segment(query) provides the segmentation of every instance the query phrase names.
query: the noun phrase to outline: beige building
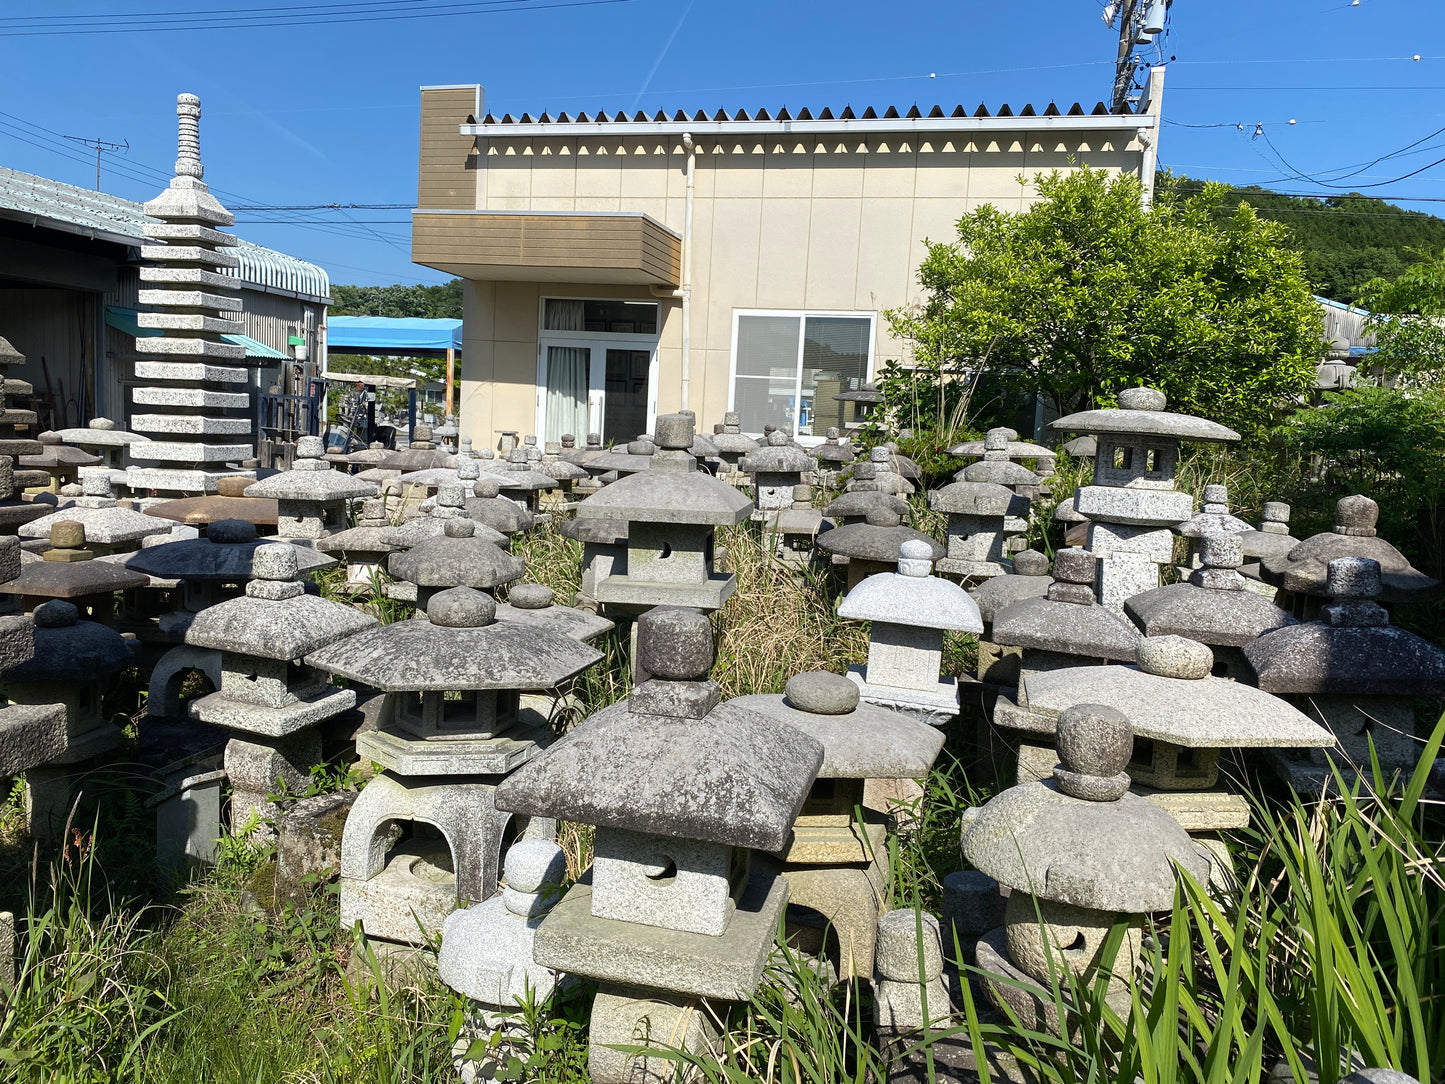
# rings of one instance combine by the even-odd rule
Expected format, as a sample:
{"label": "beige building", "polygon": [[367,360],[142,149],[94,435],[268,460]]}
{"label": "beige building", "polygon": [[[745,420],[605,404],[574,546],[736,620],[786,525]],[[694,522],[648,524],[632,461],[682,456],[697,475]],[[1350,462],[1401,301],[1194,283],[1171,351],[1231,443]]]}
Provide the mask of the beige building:
{"label": "beige building", "polygon": [[758,433],[768,421],[816,438],[844,417],[832,395],[865,382],[889,360],[906,360],[882,313],[919,299],[916,271],[927,240],[952,240],[957,218],[984,203],[1015,212],[1034,199],[1033,175],[1085,165],[1139,174],[1151,188],[1164,80],[1158,69],[1138,114],[1110,115],[1105,107],[932,111],[799,112],[674,115],[484,115],[479,85],[422,88],[418,208],[413,217],[413,260],[466,279],[460,405],[462,429],[481,445],[506,428],[546,438],[600,431],[605,441],[624,441],[650,429],[656,413],[692,408],[704,433],[730,409],[741,413],[744,432]]}

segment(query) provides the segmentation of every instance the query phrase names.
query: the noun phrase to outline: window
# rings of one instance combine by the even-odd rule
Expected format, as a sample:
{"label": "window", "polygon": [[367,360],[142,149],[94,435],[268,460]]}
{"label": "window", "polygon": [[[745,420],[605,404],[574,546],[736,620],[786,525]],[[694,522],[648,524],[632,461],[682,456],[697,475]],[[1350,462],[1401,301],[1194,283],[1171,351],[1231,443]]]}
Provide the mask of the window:
{"label": "window", "polygon": [[736,312],[735,317],[731,409],[739,413],[742,431],[759,435],[767,423],[790,428],[798,435],[822,435],[830,427],[844,425],[846,405],[833,399],[840,392],[857,389],[870,378],[874,315],[794,312]]}
{"label": "window", "polygon": [[593,333],[657,335],[659,306],[656,302],[613,299],[594,299],[580,300],[547,298],[544,305],[543,330]]}

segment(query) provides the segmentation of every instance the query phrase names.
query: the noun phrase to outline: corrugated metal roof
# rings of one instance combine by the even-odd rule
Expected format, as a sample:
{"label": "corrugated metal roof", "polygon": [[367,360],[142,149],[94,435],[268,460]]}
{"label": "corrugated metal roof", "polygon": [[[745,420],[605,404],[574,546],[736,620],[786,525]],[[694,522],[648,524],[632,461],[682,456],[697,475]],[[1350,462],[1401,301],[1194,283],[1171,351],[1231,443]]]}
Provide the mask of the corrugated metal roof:
{"label": "corrugated metal roof", "polygon": [[[146,223],[156,221],[144,213],[143,204],[0,166],[0,216],[111,242],[138,246],[144,242],[143,229]],[[239,270],[223,270],[249,286],[294,294],[320,301],[330,301],[329,276],[321,267],[237,237],[236,253],[242,262]]]}
{"label": "corrugated metal roof", "polygon": [[611,115],[605,109],[589,115],[584,111],[569,115],[565,110],[554,117],[545,111],[535,118],[529,113],[523,113],[519,119],[506,112],[500,119],[489,113],[478,123],[484,125],[598,123],[655,123],[841,120],[978,118],[1003,117],[1109,116],[1111,111],[1101,101],[1088,111],[1077,101],[1064,112],[1052,101],[1040,112],[1027,103],[1016,113],[1005,103],[992,112],[982,103],[971,114],[960,104],[947,113],[941,105],[935,105],[925,114],[916,103],[904,112],[892,105],[879,110],[870,106],[857,113],[848,105],[836,113],[826,106],[815,114],[805,107],[792,112],[785,106],[772,113],[764,107],[754,110],[739,109],[732,112],[719,108],[712,116],[702,109],[690,115],[683,109],[670,114],[661,109],[651,116],[641,110],[629,115],[621,110]]}

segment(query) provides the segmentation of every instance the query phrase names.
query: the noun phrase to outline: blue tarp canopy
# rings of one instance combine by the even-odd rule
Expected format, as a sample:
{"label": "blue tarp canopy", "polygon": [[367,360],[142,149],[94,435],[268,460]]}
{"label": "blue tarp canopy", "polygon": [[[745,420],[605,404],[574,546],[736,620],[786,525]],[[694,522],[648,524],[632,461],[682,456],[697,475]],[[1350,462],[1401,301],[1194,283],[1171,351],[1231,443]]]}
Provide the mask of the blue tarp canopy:
{"label": "blue tarp canopy", "polygon": [[327,342],[329,351],[371,354],[416,355],[430,352],[443,353],[449,348],[460,351],[462,343],[462,321],[457,319],[393,318],[353,316],[329,316],[327,322]]}

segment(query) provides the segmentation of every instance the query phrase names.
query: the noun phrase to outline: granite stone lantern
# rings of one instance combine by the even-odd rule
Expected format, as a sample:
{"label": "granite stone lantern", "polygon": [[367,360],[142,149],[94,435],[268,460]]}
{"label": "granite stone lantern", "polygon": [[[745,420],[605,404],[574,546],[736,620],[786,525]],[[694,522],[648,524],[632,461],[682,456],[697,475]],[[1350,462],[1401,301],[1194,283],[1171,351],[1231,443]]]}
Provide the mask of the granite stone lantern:
{"label": "granite stone lantern", "polygon": [[876,508],[867,513],[863,521],[834,528],[817,538],[817,549],[834,557],[834,563],[846,561],[846,583],[849,593],[873,575],[893,573],[897,568],[900,550],[905,543],[917,543],[928,548],[930,560],[939,560],[947,554],[945,548],[922,532],[903,526],[897,514],[885,508]]}
{"label": "granite stone lantern", "polygon": [[30,560],[21,564],[17,577],[0,586],[0,592],[19,597],[23,607],[32,609],[49,599],[64,599],[76,606],[81,616],[112,628],[116,622],[116,593],[146,586],[150,582],[147,577],[111,562],[95,560],[95,554],[87,549],[83,527],[75,521],[55,520],[50,527],[50,546],[39,560]]}
{"label": "granite stone lantern", "polygon": [[1133,625],[1096,603],[1094,592],[1096,558],[1085,549],[1067,548],[1056,552],[1053,567],[1053,580],[1043,597],[1026,597],[995,610],[992,625],[992,642],[1020,649],[1019,677],[1038,672],[1115,661],[1132,662],[1140,635]]}
{"label": "granite stone lantern", "polygon": [[874,489],[902,497],[912,496],[915,488],[907,477],[898,469],[900,458],[888,446],[880,445],[870,449],[868,462],[873,472]]}
{"label": "granite stone lantern", "polygon": [[620,568],[614,564],[610,575],[596,579],[594,597],[602,604],[633,612],[659,605],[685,605],[716,611],[737,588],[737,576],[714,569],[714,534],[717,527],[734,525],[748,518],[753,504],[733,487],[696,469],[696,461],[688,452],[693,436],[692,424],[682,415],[661,415],[656,421],[657,436],[662,443],[647,471],[623,477],[582,502],[577,509],[577,520],[625,520],[628,526],[626,563]]}
{"label": "granite stone lantern", "polygon": [[1244,561],[1239,570],[1250,582],[1247,588],[1272,600],[1276,594],[1276,589],[1262,582],[1262,560],[1284,555],[1301,542],[1289,533],[1290,505],[1283,502],[1271,501],[1264,504],[1258,529],[1240,532],[1241,551]]}
{"label": "granite stone lantern", "polygon": [[840,403],[851,404],[851,412],[846,405],[844,410],[849,412],[844,419],[844,433],[851,434],[868,425],[881,420],[877,415],[877,409],[883,397],[872,382],[864,382],[860,386],[834,395],[833,398]]}
{"label": "granite stone lantern", "polygon": [[[1210,870],[1209,861],[1171,816],[1130,792],[1128,772],[1133,736],[1129,720],[1113,708],[1084,704],[1068,707],[1058,718],[1059,765],[1048,780],[1019,783],[986,803],[966,825],[962,837],[963,855],[974,868],[1010,889],[1003,926],[986,933],[975,949],[987,995],[997,1006],[1010,1008],[1024,1027],[1067,1033],[1068,1023],[1059,1020],[1051,991],[1057,973],[1071,973],[1087,984],[1106,977],[1106,1002],[1127,1018],[1133,974],[1140,964],[1143,914],[1171,908],[1176,892],[1175,866],[1204,885]],[[1129,928],[1113,962],[1103,960],[1102,951],[1111,928],[1121,918],[1129,918]]]}
{"label": "granite stone lantern", "polygon": [[1025,550],[1013,555],[1011,574],[988,578],[970,589],[969,593],[978,606],[984,628],[978,640],[977,675],[979,681],[997,689],[1016,690],[1020,673],[1021,647],[1000,645],[993,640],[993,624],[996,615],[1009,605],[1028,599],[1045,598],[1053,582],[1049,572],[1049,560],[1044,554],[1034,550]]}
{"label": "granite stone lantern", "polygon": [[[492,803],[500,780],[540,751],[552,739],[546,715],[522,704],[522,692],[549,692],[600,660],[600,653],[576,639],[541,629],[495,622],[496,604],[492,597],[471,587],[453,587],[432,596],[425,615],[372,629],[308,655],[308,664],[385,692],[380,727],[358,737],[358,755],[386,769],[366,784],[346,820],[341,853],[341,918],[346,926],[359,921],[368,937],[419,945],[460,902],[485,900],[496,892],[504,837],[510,818]],[[388,827],[396,821],[431,826],[432,832],[415,827],[410,837],[389,848]]]}
{"label": "granite stone lantern", "polygon": [[[872,464],[863,463],[854,468],[854,478],[849,489],[828,503],[823,509],[823,515],[840,527],[865,521],[869,513],[878,508],[899,517],[900,522],[911,511],[908,503],[900,497],[871,488],[861,488],[872,485]],[[865,480],[858,475],[866,469],[868,476]]]}
{"label": "granite stone lantern", "polygon": [[171,525],[166,521],[120,505],[110,494],[108,474],[96,472],[86,474],[84,495],[72,499],[66,506],[20,526],[18,532],[22,538],[45,538],[49,536],[52,525],[61,521],[74,521],[82,524],[87,542],[96,556],[132,552],[145,544],[144,540],[171,533]]}
{"label": "granite stone lantern", "polygon": [[[0,777],[14,777],[65,753],[67,741],[67,713],[65,704],[55,701],[33,705],[21,704],[8,700],[0,701]],[[33,617],[29,615],[0,616],[0,673],[33,661],[35,649]]]}
{"label": "granite stone lantern", "polygon": [[976,481],[956,481],[929,494],[929,508],[948,515],[947,538],[947,556],[937,561],[940,573],[967,579],[981,579],[1004,575],[1011,571],[1009,539],[1028,531],[1029,500],[1001,484]]}
{"label": "granite stone lantern", "polygon": [[[871,978],[879,911],[887,892],[887,827],[882,815],[864,808],[866,780],[925,779],[944,743],[943,731],[902,714],[859,700],[859,685],[840,675],[820,671],[796,675],[788,681],[784,695],[762,694],[739,697],[729,703],[786,724],[814,737],[824,747],[823,764],[794,825],[791,843],[777,855],[782,875],[789,881],[791,943],[818,956],[827,955],[840,978]],[[824,922],[832,931],[825,938]]]}
{"label": "granite stone lantern", "polygon": [[744,456],[739,465],[743,472],[752,476],[754,496],[754,508],[751,517],[754,522],[768,524],[775,520],[778,513],[793,505],[793,488],[804,483],[805,477],[817,470],[818,461],[790,442],[787,434],[776,430],[768,436],[766,445]]}
{"label": "granite stone lantern", "polygon": [[658,1055],[634,1055],[612,1048],[649,1040],[696,1051],[711,1034],[703,1001],[743,1000],[756,991],[789,895],[785,878],[752,868],[752,851],[783,851],[823,760],[823,746],[802,731],[719,699],[718,686],[704,677],[715,658],[711,623],[697,610],[660,607],[638,618],[639,669],[653,677],[634,686],[631,697],[592,716],[509,777],[496,792],[498,809],[596,826],[593,866],[537,927],[534,962],[600,983],[589,1030],[589,1074],[597,1084],[661,1078],[672,1069]]}
{"label": "granite stone lantern", "polygon": [[427,512],[397,526],[390,527],[380,538],[394,548],[391,559],[425,541],[442,536],[448,522],[467,518],[473,525],[471,536],[509,550],[510,543],[507,535],[468,517],[463,489],[460,484],[451,483],[440,487],[435,504]]}
{"label": "granite stone lantern", "polygon": [[584,468],[563,458],[562,453],[563,445],[559,442],[547,441],[541,461],[536,464],[536,471],[555,480],[557,484],[556,491],[547,491],[542,502],[555,508],[568,509],[574,506],[573,490],[577,483],[591,477]]}
{"label": "granite stone lantern", "polygon": [[587,610],[554,604],[554,591],[545,585],[532,583],[512,584],[507,593],[507,601],[497,605],[496,619],[500,622],[541,629],[586,641],[591,641],[613,629],[616,624]]}
{"label": "granite stone lantern", "polygon": [[[1333,736],[1294,707],[1247,684],[1210,676],[1214,657],[1207,646],[1173,635],[1140,639],[1132,666],[1084,666],[1026,675],[1021,681],[1017,705],[1000,700],[995,722],[1012,729],[1049,735],[1055,731],[1062,713],[1073,704],[1090,703],[1129,712],[1135,738],[1128,770],[1133,782],[1189,830],[1212,830],[1242,827],[1249,822],[1249,801],[1219,788],[1221,752],[1227,749],[1313,749],[1333,745]],[[1053,764],[1053,754],[1025,747],[1020,756],[1020,777],[1047,775]]]}
{"label": "granite stone lantern", "polygon": [[736,412],[726,412],[720,433],[714,433],[712,441],[724,466],[718,475],[721,479],[736,486],[746,485],[751,481],[740,469],[741,458],[762,447],[757,440],[742,434],[740,426],[740,415]]}
{"label": "granite stone lantern", "polygon": [[[1027,501],[1041,492],[1042,484],[1040,475],[1022,465],[1010,451],[1012,430],[997,428],[988,431],[981,443],[981,456],[978,462],[970,464],[955,474],[955,481],[992,484],[1006,487]],[[978,442],[958,447],[971,447]]]}
{"label": "granite stone lantern", "polygon": [[[1203,502],[1201,510],[1175,528],[1176,533],[1190,542],[1189,568],[1199,568],[1201,564],[1201,539],[1208,534],[1238,534],[1250,531],[1251,527],[1247,522],[1231,514],[1229,510],[1227,486],[1220,484],[1209,484],[1204,487]],[[1188,569],[1179,569],[1181,577],[1188,575]]]}
{"label": "granite stone lantern", "polygon": [[356,691],[332,687],[317,669],[303,661],[307,655],[331,643],[375,626],[376,620],[351,607],[308,594],[299,579],[296,546],[268,542],[251,553],[251,578],[242,596],[209,607],[195,617],[184,636],[188,645],[221,651],[222,680],[220,689],[190,704],[193,718],[238,732],[227,744],[224,765],[232,785],[231,822],[233,831],[240,831],[254,814],[263,819],[275,809],[268,796],[281,783],[295,790],[305,786],[312,766],[321,760],[320,724],[356,705]]}
{"label": "granite stone lantern", "polygon": [[412,439],[407,447],[391,452],[376,465],[381,469],[397,471],[403,473],[437,467],[449,468],[453,466],[453,455],[437,447],[433,441],[433,430],[429,425],[417,424],[412,431]]}
{"label": "granite stone lantern", "polygon": [[347,562],[346,582],[349,588],[369,589],[378,583],[384,574],[388,557],[396,548],[385,539],[391,525],[386,516],[383,501],[379,498],[369,498],[364,501],[361,513],[355,526],[318,539],[315,544],[316,550],[328,554],[340,554]]}
{"label": "granite stone lantern", "polygon": [[1387,611],[1379,603],[1383,576],[1378,562],[1365,556],[1330,559],[1327,568],[1329,600],[1321,609],[1319,621],[1278,628],[1243,649],[1260,689],[1288,699],[1330,729],[1340,748],[1313,749],[1303,756],[1282,752],[1275,761],[1296,789],[1310,794],[1334,786],[1333,769],[1340,770],[1348,786],[1355,772],[1371,777],[1371,747],[1387,779],[1396,772],[1407,774],[1414,770],[1424,744],[1416,738],[1414,698],[1445,695],[1445,652],[1415,634],[1391,625]]}
{"label": "granite stone lantern", "polygon": [[527,508],[508,498],[501,496],[501,483],[494,475],[476,479],[471,488],[472,496],[466,498],[463,505],[466,515],[480,524],[509,537],[518,533],[532,530],[536,520]]}
{"label": "granite stone lantern", "polygon": [[795,568],[807,567],[813,563],[817,538],[832,527],[812,504],[812,487],[804,483],[793,487],[791,505],[778,512],[770,530],[773,554],[780,561]]}
{"label": "granite stone lantern", "polygon": [[598,605],[596,594],[597,583],[613,574],[614,569],[622,570],[626,568],[628,525],[627,520],[606,518],[592,519],[573,518],[561,522],[558,533],[580,543],[582,547],[582,570],[579,590],[574,600],[574,605],[596,609]]}
{"label": "granite stone lantern", "polygon": [[856,457],[852,442],[842,439],[840,430],[834,426],[826,429],[825,442],[812,450],[818,461],[819,469],[815,478],[816,484],[825,489],[837,489],[841,473],[852,464]]}
{"label": "granite stone lantern", "polygon": [[1101,605],[1122,615],[1124,602],[1133,595],[1159,586],[1159,569],[1173,560],[1173,528],[1192,516],[1192,496],[1174,488],[1180,447],[1183,442],[1225,443],[1240,440],[1238,433],[1212,421],[1165,411],[1166,397],[1154,388],[1131,388],[1119,393],[1119,409],[1096,409],[1069,415],[1052,422],[1053,431],[1094,434],[1098,444],[1092,484],[1079,486],[1074,497],[1074,509],[1089,520],[1088,548],[1098,558],[1097,593]]}
{"label": "granite stone lantern", "polygon": [[1135,595],[1125,602],[1125,613],[1147,636],[1178,635],[1212,647],[1215,660],[1215,675],[1251,682],[1254,675],[1241,649],[1269,631],[1297,623],[1293,617],[1261,595],[1247,589],[1247,580],[1237,571],[1243,561],[1241,533],[1229,533],[1207,533],[1198,540],[1197,553],[1201,564],[1190,573],[1189,580]]}
{"label": "granite stone lantern", "polygon": [[460,517],[444,520],[441,533],[425,539],[406,551],[393,553],[387,561],[391,576],[415,586],[418,609],[426,611],[430,598],[439,592],[459,586],[488,591],[518,581],[525,572],[525,562],[504,550],[483,533],[486,529],[469,518]]}
{"label": "granite stone lantern", "polygon": [[[102,698],[114,674],[135,664],[132,645],[113,630],[95,622],[81,620],[76,606],[57,598],[35,607],[33,655],[3,673],[9,704],[22,710],[7,714],[41,730],[39,736],[52,749],[54,740],[53,723],[57,705],[63,715],[63,748],[27,771],[27,800],[31,831],[38,839],[53,840],[62,830],[69,814],[79,766],[115,748],[121,742],[121,731],[103,712]],[[11,621],[4,652],[6,663],[24,655],[23,633]]]}
{"label": "granite stone lantern", "polygon": [[940,675],[945,630],[978,634],[983,628],[977,605],[960,586],[933,575],[933,552],[926,544],[915,540],[901,544],[896,573],[882,573],[863,580],[839,605],[839,617],[871,622],[868,661],[864,666],[849,667],[848,677],[858,684],[864,701],[898,711],[935,726],[942,726],[959,713],[958,678]]}
{"label": "granite stone lantern", "polygon": [[1279,589],[1278,604],[1302,620],[1313,620],[1331,597],[1328,584],[1328,564],[1336,558],[1360,557],[1376,561],[1380,568],[1380,604],[1393,604],[1433,598],[1441,583],[1414,568],[1399,550],[1376,534],[1379,506],[1373,499],[1356,494],[1337,501],[1333,530],[1314,535],[1287,551],[1261,559],[1261,575],[1265,582]]}
{"label": "granite stone lantern", "polygon": [[48,480],[39,487],[33,487],[33,491],[60,494],[63,486],[77,482],[79,468],[96,466],[101,463],[100,457],[63,443],[59,433],[45,432],[37,436],[42,448],[39,453],[19,456],[18,464],[23,470],[44,472]]}
{"label": "granite stone lantern", "polygon": [[1029,461],[1035,464],[1031,471],[1035,476],[1035,482],[1021,481],[1014,483],[1020,495],[1033,498],[1049,494],[1048,480],[1054,475],[1057,454],[1054,450],[1032,442],[1020,440],[1018,433],[1010,429],[1000,429],[1003,440],[1001,449],[996,443],[991,449],[988,438],[960,443],[947,449],[947,454],[968,459],[983,460],[989,451],[1001,450],[1008,461],[1027,469]]}
{"label": "granite stone lantern", "polygon": [[297,442],[291,470],[274,474],[248,487],[243,495],[250,497],[275,498],[278,510],[277,538],[312,545],[317,539],[347,529],[351,501],[378,495],[376,486],[336,470],[322,458],[324,447],[319,437],[303,436]]}

